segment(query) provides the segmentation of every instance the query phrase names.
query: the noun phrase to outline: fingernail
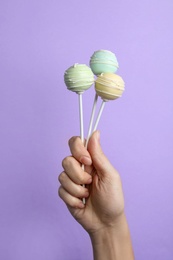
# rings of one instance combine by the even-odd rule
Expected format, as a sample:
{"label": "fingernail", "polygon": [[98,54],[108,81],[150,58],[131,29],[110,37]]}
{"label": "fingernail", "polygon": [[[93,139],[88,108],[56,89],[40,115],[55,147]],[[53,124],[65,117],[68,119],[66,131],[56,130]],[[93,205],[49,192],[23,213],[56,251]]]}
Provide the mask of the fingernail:
{"label": "fingernail", "polygon": [[91,184],[92,180],[92,178],[89,178],[86,183],[87,184]]}
{"label": "fingernail", "polygon": [[89,191],[87,189],[85,192],[85,196],[83,197],[87,198],[89,195]]}
{"label": "fingernail", "polygon": [[85,207],[84,203],[81,201],[78,205],[79,208],[82,209]]}

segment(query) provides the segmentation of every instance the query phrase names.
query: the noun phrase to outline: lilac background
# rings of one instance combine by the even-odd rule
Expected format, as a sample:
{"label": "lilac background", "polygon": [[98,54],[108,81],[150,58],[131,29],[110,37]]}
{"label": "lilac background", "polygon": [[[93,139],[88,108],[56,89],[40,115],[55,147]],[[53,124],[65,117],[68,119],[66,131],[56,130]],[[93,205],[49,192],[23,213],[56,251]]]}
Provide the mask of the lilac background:
{"label": "lilac background", "polygon": [[[109,102],[106,106],[99,127],[101,134],[101,140],[104,151],[121,174],[123,182],[126,204],[126,211],[131,231],[136,259],[143,260],[173,260],[173,228],[172,224],[173,218],[173,90],[172,86],[173,50],[173,0],[120,1],[110,0],[105,2],[97,0],[93,1],[17,0],[0,0],[0,7],[0,259],[5,260],[54,260],[58,259],[67,260],[87,260],[92,259],[92,251],[88,235],[71,217],[62,201],[57,197],[57,176],[62,171],[61,160],[69,153],[67,142],[71,135],[79,135],[78,109],[77,96],[67,91],[63,81],[64,70],[76,62],[88,64],[90,57],[95,50],[102,49],[107,49],[116,53],[120,66],[118,73],[123,77],[126,83],[126,90],[122,98],[114,102]],[[88,122],[94,95],[94,90],[90,89],[84,96],[85,129],[87,129]]]}

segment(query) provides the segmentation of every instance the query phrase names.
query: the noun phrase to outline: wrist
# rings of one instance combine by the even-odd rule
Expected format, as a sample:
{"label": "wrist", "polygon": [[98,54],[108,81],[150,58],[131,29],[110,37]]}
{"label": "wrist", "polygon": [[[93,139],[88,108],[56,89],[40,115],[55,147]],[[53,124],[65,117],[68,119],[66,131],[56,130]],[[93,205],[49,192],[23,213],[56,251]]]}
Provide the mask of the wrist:
{"label": "wrist", "polygon": [[91,240],[93,248],[94,258],[95,260],[99,259],[100,260],[104,259],[115,260],[113,259],[120,260],[118,259],[123,260],[129,259],[130,260],[134,259],[133,254],[129,230],[126,218],[124,213],[117,218],[119,219],[116,219],[115,223],[108,226],[105,226],[91,234],[90,235]]}
{"label": "wrist", "polygon": [[98,242],[101,243],[103,239],[104,240],[106,234],[108,233],[110,238],[110,235],[114,236],[118,236],[119,234],[124,233],[126,228],[127,228],[127,223],[126,218],[124,213],[121,214],[121,215],[117,217],[113,223],[112,222],[108,224],[104,224],[100,227],[89,234],[92,241],[96,242],[97,244]]}

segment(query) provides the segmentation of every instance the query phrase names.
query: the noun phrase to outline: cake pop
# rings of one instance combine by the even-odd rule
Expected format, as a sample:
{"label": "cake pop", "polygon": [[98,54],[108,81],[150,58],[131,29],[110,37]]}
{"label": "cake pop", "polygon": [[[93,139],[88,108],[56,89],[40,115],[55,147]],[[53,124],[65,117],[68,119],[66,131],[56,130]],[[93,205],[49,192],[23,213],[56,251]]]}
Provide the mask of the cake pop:
{"label": "cake pop", "polygon": [[65,70],[64,79],[65,83],[68,89],[69,90],[70,90],[77,93],[79,97],[79,102],[80,122],[80,133],[82,141],[84,141],[83,119],[83,110],[82,99],[82,95],[84,91],[91,87],[91,86],[94,82],[94,75],[90,68],[87,65],[83,64],[77,64],[77,63]]}
{"label": "cake pop", "polygon": [[119,75],[111,73],[102,73],[102,74],[98,76],[97,80],[95,82],[95,89],[97,94],[104,100],[113,100],[119,97],[121,97],[124,90],[124,82],[122,78]]}
{"label": "cake pop", "polygon": [[97,95],[99,95],[102,99],[103,100],[99,111],[98,115],[93,131],[95,131],[97,127],[103,110],[106,102],[110,100],[114,100],[122,96],[124,90],[124,86],[125,84],[123,80],[119,75],[111,73],[102,73],[102,74],[98,76],[97,80],[95,82],[95,88]]}
{"label": "cake pop", "polygon": [[[106,50],[99,50],[94,52],[90,59],[90,66],[94,74],[98,76],[99,75],[103,73],[115,73],[119,67],[117,59],[114,53],[110,51]],[[98,95],[96,91],[93,106],[90,120],[88,132],[86,145],[87,145],[89,138],[91,134],[94,117],[97,103],[98,97]]]}
{"label": "cake pop", "polygon": [[90,66],[92,70],[95,75],[99,75],[102,73],[110,72],[111,73],[115,73],[119,67],[117,59],[114,53],[110,51],[106,50],[99,50],[94,52],[90,59]]}

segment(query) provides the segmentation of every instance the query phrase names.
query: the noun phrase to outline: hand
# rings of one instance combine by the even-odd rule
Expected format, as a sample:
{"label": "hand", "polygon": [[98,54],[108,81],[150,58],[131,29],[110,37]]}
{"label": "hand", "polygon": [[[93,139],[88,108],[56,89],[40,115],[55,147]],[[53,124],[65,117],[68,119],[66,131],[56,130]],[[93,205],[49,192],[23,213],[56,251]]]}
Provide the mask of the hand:
{"label": "hand", "polygon": [[[90,235],[105,228],[116,226],[118,221],[124,214],[124,200],[121,182],[119,174],[111,164],[102,151],[99,140],[99,133],[97,130],[91,137],[88,144],[88,151],[84,146],[79,137],[72,137],[69,141],[69,145],[72,155],[65,158],[62,163],[64,170],[59,176],[59,180],[61,184],[59,191],[59,195],[67,205],[69,210],[73,216],[85,229]],[[82,204],[82,198],[86,198],[86,204]],[[85,172],[81,167],[82,162],[85,166]],[[86,187],[81,186],[84,183]]]}

